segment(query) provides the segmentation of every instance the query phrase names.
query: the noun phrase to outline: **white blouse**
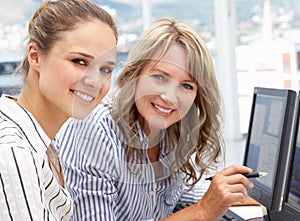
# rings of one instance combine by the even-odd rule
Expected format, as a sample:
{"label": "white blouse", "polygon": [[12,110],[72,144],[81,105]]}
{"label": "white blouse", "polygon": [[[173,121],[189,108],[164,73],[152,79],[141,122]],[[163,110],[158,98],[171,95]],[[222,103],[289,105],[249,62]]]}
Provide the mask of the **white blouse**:
{"label": "white blouse", "polygon": [[34,117],[27,111],[13,100],[3,96],[0,99],[0,209],[0,220],[69,220],[72,214],[72,202],[66,190],[61,187],[58,183],[49,167],[46,152],[47,148],[50,144],[51,140],[45,133]]}

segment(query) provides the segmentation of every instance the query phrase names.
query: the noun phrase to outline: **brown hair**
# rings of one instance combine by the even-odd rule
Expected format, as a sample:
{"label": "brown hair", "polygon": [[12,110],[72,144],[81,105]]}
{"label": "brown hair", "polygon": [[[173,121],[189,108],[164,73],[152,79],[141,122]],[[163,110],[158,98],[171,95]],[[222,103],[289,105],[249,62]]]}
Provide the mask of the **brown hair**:
{"label": "brown hair", "polygon": [[[28,43],[34,43],[38,48],[40,53],[47,54],[51,49],[55,43],[55,42],[59,40],[62,32],[65,32],[74,29],[78,24],[90,21],[94,19],[97,19],[106,24],[112,29],[115,35],[116,40],[118,40],[118,34],[116,26],[114,21],[110,15],[105,10],[93,3],[87,0],[45,0],[35,12],[31,18],[28,28]],[[22,72],[26,76],[27,76],[29,68],[27,53],[15,72]],[[102,36],[98,36],[99,38]]]}
{"label": "brown hair", "polygon": [[[135,140],[139,135],[134,129],[139,118],[139,114],[134,102],[134,97],[136,85],[136,80],[153,54],[159,50],[163,51],[159,57],[163,57],[166,52],[174,43],[179,45],[184,48],[187,56],[187,70],[198,86],[197,94],[194,103],[186,116],[178,122],[166,129],[169,136],[169,146],[175,147],[175,160],[172,171],[179,167],[186,175],[185,180],[186,185],[192,181],[191,187],[201,179],[202,175],[211,167],[216,166],[224,144],[221,132],[221,123],[220,96],[212,59],[210,54],[198,32],[186,23],[170,18],[162,18],[154,23],[140,38],[130,54],[123,70],[118,77],[117,82],[120,91],[115,98],[115,105],[117,110],[114,114],[123,133],[125,133],[125,137],[130,146],[127,152],[127,161],[129,161],[131,156],[135,151],[140,152],[134,146],[138,139]],[[196,156],[192,162],[192,155]]]}

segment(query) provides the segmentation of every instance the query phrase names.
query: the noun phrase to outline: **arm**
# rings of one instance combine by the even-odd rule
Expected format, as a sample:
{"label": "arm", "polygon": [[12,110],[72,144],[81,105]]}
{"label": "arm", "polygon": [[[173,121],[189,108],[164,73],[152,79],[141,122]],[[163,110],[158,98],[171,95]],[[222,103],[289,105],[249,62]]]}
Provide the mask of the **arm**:
{"label": "arm", "polygon": [[92,175],[89,171],[82,171],[78,177],[77,181],[73,187],[71,182],[68,188],[72,192],[72,196],[74,201],[74,215],[75,220],[91,220],[112,221],[116,220],[115,216],[114,205],[114,201],[117,197],[117,193],[115,189],[112,181],[103,174],[96,176]]}
{"label": "arm", "polygon": [[184,185],[184,190],[182,195],[177,203],[177,204],[173,212],[179,211],[180,210],[197,202],[197,201],[201,199],[206,192],[210,184],[210,181],[207,181],[203,179],[200,180],[200,181],[196,183],[192,189],[188,189],[190,188]]}
{"label": "arm", "polygon": [[0,202],[1,214],[0,219],[5,220],[43,220],[44,207],[43,202],[44,197],[42,196],[41,163],[35,153],[26,148],[26,145],[21,143],[14,143],[10,142],[5,144],[4,143],[0,144]]}
{"label": "arm", "polygon": [[113,152],[111,149],[111,141],[100,124],[93,119],[80,120],[82,121],[73,120],[69,122],[67,126],[62,129],[57,137],[55,145],[58,146],[60,158],[61,158],[66,180],[67,188],[70,192],[74,203],[74,216],[75,220],[84,220],[88,219],[97,220],[107,220],[111,221],[115,220],[114,202],[117,196],[117,191],[114,185],[114,175],[110,173],[114,170],[114,160]]}
{"label": "arm", "polygon": [[231,166],[226,168],[214,176],[214,177],[207,192],[204,195],[199,201],[191,206],[181,210],[162,220],[162,221],[166,221],[170,220],[174,221],[178,220],[183,221],[210,221],[216,220],[224,214],[228,209],[232,205],[237,202],[242,202],[246,200],[248,196],[246,188],[252,188],[253,184],[244,176],[240,174],[251,172],[251,169],[243,166]]}

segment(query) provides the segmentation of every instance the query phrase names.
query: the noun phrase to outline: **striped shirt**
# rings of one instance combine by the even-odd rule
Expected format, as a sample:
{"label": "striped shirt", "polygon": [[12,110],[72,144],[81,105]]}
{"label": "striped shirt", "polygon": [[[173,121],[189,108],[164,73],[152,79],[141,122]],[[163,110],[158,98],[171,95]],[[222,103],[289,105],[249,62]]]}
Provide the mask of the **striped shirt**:
{"label": "striped shirt", "polygon": [[0,219],[5,221],[12,220],[40,221],[45,220],[69,220],[72,213],[72,202],[66,191],[60,186],[54,177],[49,167],[46,152],[47,148],[51,141],[42,129],[36,120],[32,115],[13,100],[3,96],[0,99],[0,209]]}
{"label": "striped shirt", "polygon": [[[103,100],[85,119],[81,120],[69,119],[60,130],[56,138],[56,143],[62,163],[66,178],[66,183],[75,204],[74,213],[72,220],[96,220],[111,221],[116,220],[120,221],[125,220],[135,221],[140,220],[156,220],[171,215],[177,205],[187,205],[193,203],[199,199],[208,187],[204,185],[189,191],[182,183],[181,174],[169,173],[167,165],[172,162],[173,157],[172,152],[167,152],[167,136],[160,143],[161,148],[158,162],[152,165],[147,156],[146,151],[148,144],[147,138],[138,124],[137,129],[142,135],[139,139],[139,147],[142,151],[143,155],[140,159],[134,154],[134,161],[128,165],[126,161],[126,150],[128,146],[125,144],[123,136],[115,121],[111,115],[111,101]],[[140,164],[138,159],[143,160]]]}

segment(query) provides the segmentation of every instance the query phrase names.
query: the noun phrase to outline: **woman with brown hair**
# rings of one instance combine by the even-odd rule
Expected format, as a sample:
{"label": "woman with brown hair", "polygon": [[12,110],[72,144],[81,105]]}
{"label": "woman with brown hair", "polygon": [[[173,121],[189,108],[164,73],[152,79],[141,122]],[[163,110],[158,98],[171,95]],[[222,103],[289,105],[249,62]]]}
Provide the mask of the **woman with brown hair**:
{"label": "woman with brown hair", "polygon": [[51,141],[61,126],[69,117],[84,118],[106,94],[109,90],[111,74],[115,66],[116,54],[117,32],[115,24],[110,15],[98,6],[86,0],[61,0],[57,1],[44,1],[31,18],[28,29],[29,34],[25,57],[17,71],[21,71],[25,76],[25,82],[19,97],[14,98],[1,94],[0,103],[0,220],[69,220],[72,214],[73,204],[68,193],[63,187],[64,183],[63,175],[60,170],[57,152],[49,148]]}

